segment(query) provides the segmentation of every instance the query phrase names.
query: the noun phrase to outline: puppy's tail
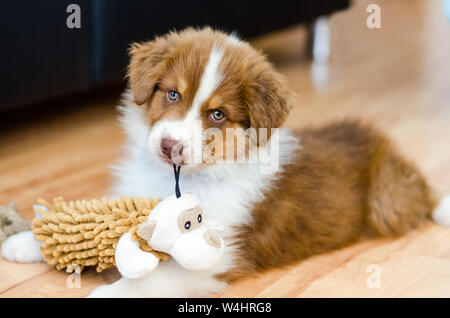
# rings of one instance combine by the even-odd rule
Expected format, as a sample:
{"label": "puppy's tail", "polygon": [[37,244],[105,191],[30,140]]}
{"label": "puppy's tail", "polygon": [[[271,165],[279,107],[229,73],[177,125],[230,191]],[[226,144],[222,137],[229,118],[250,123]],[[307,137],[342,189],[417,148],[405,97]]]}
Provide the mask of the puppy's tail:
{"label": "puppy's tail", "polygon": [[444,194],[438,191],[432,190],[432,195],[434,203],[434,209],[432,213],[432,218],[434,222],[438,224],[446,227],[450,227],[450,194]]}

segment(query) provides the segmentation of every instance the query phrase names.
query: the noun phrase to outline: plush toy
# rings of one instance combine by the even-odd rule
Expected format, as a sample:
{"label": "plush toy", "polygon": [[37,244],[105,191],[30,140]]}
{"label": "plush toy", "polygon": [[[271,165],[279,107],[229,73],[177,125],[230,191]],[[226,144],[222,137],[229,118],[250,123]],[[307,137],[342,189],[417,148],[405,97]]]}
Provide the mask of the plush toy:
{"label": "plush toy", "polygon": [[184,267],[195,270],[207,269],[215,265],[220,258],[223,248],[223,241],[217,232],[210,226],[205,225],[201,208],[197,197],[190,192],[178,198],[171,196],[162,201],[158,199],[122,197],[116,200],[97,200],[65,202],[61,197],[54,199],[52,204],[40,199],[34,210],[41,216],[33,220],[32,230],[36,240],[43,241],[41,248],[45,261],[60,270],[65,269],[69,272],[81,270],[86,266],[95,266],[98,272],[116,265],[123,276],[137,278],[154,269],[160,260],[168,260],[168,253]]}
{"label": "plush toy", "polygon": [[203,270],[213,267],[219,260],[222,254],[224,247],[224,243],[217,231],[221,226],[209,220],[205,222],[199,200],[193,193],[187,193],[180,197],[171,196],[160,202],[152,211],[146,221],[140,225],[137,234],[156,250],[164,252],[174,257],[176,261],[186,268],[196,270]]}
{"label": "plush toy", "polygon": [[160,260],[167,260],[171,255],[180,265],[193,270],[203,270],[213,267],[219,260],[225,246],[217,230],[221,226],[212,222],[205,222],[201,206],[197,196],[192,193],[181,194],[178,187],[179,170],[174,167],[176,182],[176,194],[165,199],[135,198],[125,197],[115,200],[65,201],[61,197],[54,199],[52,204],[40,199],[34,209],[38,216],[33,220],[32,229],[36,240],[43,241],[41,251],[45,261],[60,270],[65,269],[69,272],[82,270],[86,266],[96,266],[97,271],[116,266],[122,275],[129,278],[139,278],[145,276],[157,266]]}
{"label": "plush toy", "polygon": [[5,241],[8,236],[15,234],[22,231],[30,230],[31,226],[31,221],[25,220],[22,218],[18,211],[18,205],[13,201],[7,206],[0,206],[0,245]]}

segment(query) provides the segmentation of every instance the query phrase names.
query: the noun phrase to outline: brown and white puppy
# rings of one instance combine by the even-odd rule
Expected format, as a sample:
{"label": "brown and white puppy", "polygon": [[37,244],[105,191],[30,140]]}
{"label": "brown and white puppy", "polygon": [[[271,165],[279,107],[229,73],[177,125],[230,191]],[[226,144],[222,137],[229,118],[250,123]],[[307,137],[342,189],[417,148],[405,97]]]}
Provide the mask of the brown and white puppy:
{"label": "brown and white puppy", "polygon": [[[135,280],[123,278],[113,284],[99,287],[92,293],[91,297],[136,296],[200,296],[221,290],[230,282],[267,269],[291,264],[312,255],[343,247],[356,241],[364,235],[379,236],[397,236],[417,227],[432,217],[441,224],[450,225],[450,198],[446,197],[436,209],[436,200],[422,175],[395,150],[387,138],[370,127],[354,121],[342,121],[316,129],[310,128],[295,132],[281,127],[295,100],[283,79],[262,54],[234,36],[207,28],[199,30],[191,29],[157,38],[153,41],[132,45],[129,72],[130,89],[125,95],[121,121],[128,138],[126,145],[127,156],[116,168],[116,195],[165,197],[173,193],[174,182],[172,162],[182,164],[180,184],[183,191],[195,192],[202,203],[205,215],[224,226],[225,252],[221,262],[214,270],[191,272],[170,261],[163,263],[145,279]],[[246,131],[244,147],[236,150],[239,134],[233,135],[231,143],[223,143],[211,148],[211,143],[235,131]],[[269,163],[250,159],[254,153],[269,153]]]}

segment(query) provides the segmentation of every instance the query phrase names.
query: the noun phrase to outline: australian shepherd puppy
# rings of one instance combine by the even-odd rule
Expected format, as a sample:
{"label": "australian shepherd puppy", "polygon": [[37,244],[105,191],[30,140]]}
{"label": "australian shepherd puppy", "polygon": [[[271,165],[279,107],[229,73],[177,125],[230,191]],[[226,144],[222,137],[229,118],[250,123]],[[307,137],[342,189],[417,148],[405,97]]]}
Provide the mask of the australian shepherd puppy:
{"label": "australian shepherd puppy", "polygon": [[[319,128],[309,128],[294,132],[281,127],[296,99],[281,75],[276,72],[265,56],[235,36],[205,28],[200,30],[190,29],[178,33],[174,32],[146,43],[134,44],[130,50],[131,60],[128,74],[130,90],[125,93],[120,120],[127,136],[126,156],[115,169],[116,175],[115,193],[121,196],[165,197],[174,193],[173,163],[181,165],[180,190],[196,192],[202,203],[205,215],[223,225],[223,235],[226,247],[222,261],[211,271],[188,271],[173,261],[162,262],[147,278],[136,280],[123,278],[113,284],[101,286],[92,292],[91,297],[203,296],[222,290],[230,282],[268,269],[294,263],[307,257],[346,246],[365,236],[399,236],[415,228],[432,218],[443,225],[450,225],[450,197],[441,198],[435,195],[418,170],[398,153],[387,138],[369,126],[353,121],[341,121]],[[31,254],[32,245],[13,237],[7,243],[3,256],[20,261],[19,255]]]}

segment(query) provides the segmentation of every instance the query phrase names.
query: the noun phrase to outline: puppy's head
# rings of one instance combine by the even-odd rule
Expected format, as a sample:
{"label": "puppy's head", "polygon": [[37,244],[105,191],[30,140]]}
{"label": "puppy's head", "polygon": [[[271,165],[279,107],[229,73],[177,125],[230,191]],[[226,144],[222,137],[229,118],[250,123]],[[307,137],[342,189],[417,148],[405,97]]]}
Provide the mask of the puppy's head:
{"label": "puppy's head", "polygon": [[[230,144],[225,141],[232,131],[244,132],[251,127],[255,129],[264,128],[270,130],[281,126],[292,104],[292,95],[281,75],[276,72],[264,56],[249,45],[233,36],[206,28],[200,30],[190,29],[177,33],[172,33],[149,42],[132,45],[130,51],[131,59],[128,72],[129,82],[135,103],[143,107],[150,125],[148,144],[151,154],[162,164],[171,166],[173,162],[184,165],[190,170],[222,160],[230,151]],[[240,155],[233,149],[234,158]],[[235,147],[235,142],[231,142],[231,147]],[[251,139],[246,134],[247,142]],[[221,143],[217,143],[221,137]]]}

